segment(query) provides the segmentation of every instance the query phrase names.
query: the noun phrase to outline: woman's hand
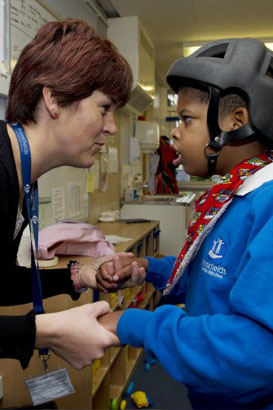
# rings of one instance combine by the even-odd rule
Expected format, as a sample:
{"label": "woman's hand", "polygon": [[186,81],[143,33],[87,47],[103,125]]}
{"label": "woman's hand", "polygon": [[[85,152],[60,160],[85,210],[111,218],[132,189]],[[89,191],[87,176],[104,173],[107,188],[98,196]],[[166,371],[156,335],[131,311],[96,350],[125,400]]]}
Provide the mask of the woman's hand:
{"label": "woman's hand", "polygon": [[36,339],[35,348],[48,348],[76,369],[82,369],[87,366],[92,364],[93,360],[102,358],[106,349],[111,346],[120,346],[119,339],[112,333],[99,324],[97,318],[111,311],[108,303],[104,301],[98,302],[77,307],[61,312],[36,315]]}
{"label": "woman's hand", "polygon": [[117,254],[112,261],[104,263],[100,268],[96,276],[98,289],[106,293],[110,292],[114,292],[120,289],[137,286],[142,284],[145,280],[146,276],[146,270],[148,266],[148,260],[145,258],[133,258],[119,257]]}
{"label": "woman's hand", "polygon": [[98,273],[100,266],[104,264],[105,262],[113,260],[117,255],[121,258],[126,258],[127,260],[133,258],[134,254],[130,252],[120,252],[122,253],[115,254],[115,253],[96,258],[95,258],[89,263],[85,265],[82,265],[79,274],[79,284],[81,288],[86,288],[98,289],[97,285],[96,274]]}

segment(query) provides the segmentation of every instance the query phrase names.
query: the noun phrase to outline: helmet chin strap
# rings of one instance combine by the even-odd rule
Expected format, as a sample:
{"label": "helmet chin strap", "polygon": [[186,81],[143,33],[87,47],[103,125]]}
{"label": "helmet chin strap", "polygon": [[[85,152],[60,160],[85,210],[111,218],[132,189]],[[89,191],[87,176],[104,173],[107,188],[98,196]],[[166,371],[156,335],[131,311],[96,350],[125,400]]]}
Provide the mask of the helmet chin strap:
{"label": "helmet chin strap", "polygon": [[[209,86],[209,92],[210,96],[207,115],[207,123],[209,131],[210,138],[210,142],[205,146],[204,151],[208,164],[208,176],[212,176],[215,172],[217,161],[218,156],[223,146],[229,142],[233,142],[240,141],[253,135],[255,131],[249,123],[235,130],[227,132],[220,129],[218,120],[219,116],[219,103],[221,92],[219,89]],[[210,153],[208,152],[212,150],[215,152]]]}

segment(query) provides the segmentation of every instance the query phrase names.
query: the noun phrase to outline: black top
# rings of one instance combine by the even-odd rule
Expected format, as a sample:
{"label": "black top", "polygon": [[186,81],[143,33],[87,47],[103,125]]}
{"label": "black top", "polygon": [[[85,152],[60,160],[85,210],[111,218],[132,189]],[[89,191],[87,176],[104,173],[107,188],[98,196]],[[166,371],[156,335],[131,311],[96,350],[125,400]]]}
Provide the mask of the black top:
{"label": "black top", "polygon": [[[27,224],[25,221],[15,240],[13,238],[16,222],[19,199],[19,184],[10,140],[7,131],[6,123],[0,120],[0,229],[2,240],[1,239],[0,256],[1,264],[0,273],[1,277],[0,296],[0,306],[15,305],[32,302],[32,286],[31,269],[15,265],[19,245],[23,231]],[[15,358],[20,360],[22,367],[26,368],[33,353],[35,342],[35,316],[32,311],[28,315],[20,316],[0,316],[0,358]],[[75,300],[79,299],[79,294],[74,291],[73,283],[70,278],[70,273],[68,269],[51,269],[49,270],[40,270],[41,275],[42,289],[44,298],[61,294],[69,294]],[[24,206],[23,214],[26,219],[26,210]]]}

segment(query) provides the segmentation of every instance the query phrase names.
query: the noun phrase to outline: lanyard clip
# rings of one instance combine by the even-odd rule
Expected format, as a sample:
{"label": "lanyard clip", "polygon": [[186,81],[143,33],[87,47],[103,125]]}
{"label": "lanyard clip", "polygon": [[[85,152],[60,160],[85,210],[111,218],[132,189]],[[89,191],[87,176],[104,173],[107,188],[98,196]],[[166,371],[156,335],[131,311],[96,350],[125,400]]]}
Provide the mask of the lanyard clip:
{"label": "lanyard clip", "polygon": [[46,353],[48,354],[40,354],[39,356],[41,361],[43,362],[44,368],[45,373],[48,372],[48,361],[50,357],[50,352]]}

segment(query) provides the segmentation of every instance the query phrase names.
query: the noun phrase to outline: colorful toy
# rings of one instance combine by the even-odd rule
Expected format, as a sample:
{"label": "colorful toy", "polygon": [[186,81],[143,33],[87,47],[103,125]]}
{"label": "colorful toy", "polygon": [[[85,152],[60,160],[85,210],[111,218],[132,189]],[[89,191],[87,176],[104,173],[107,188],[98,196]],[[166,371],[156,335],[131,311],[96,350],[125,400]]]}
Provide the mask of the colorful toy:
{"label": "colorful toy", "polygon": [[125,393],[126,398],[127,397],[130,396],[131,392],[132,393],[134,386],[134,382],[131,382],[128,387]]}
{"label": "colorful toy", "polygon": [[151,366],[150,363],[146,363],[144,367],[146,371],[150,371]]}
{"label": "colorful toy", "polygon": [[132,394],[131,393],[131,398],[137,407],[138,408],[149,407],[149,402],[147,398],[146,393],[142,391],[137,391]]}
{"label": "colorful toy", "polygon": [[126,404],[127,404],[126,400],[122,400],[120,404],[120,410],[124,410],[126,408]]}
{"label": "colorful toy", "polygon": [[152,365],[156,363],[156,359],[150,356],[147,356],[144,361],[145,361],[145,365],[144,367],[146,371],[149,371]]}
{"label": "colorful toy", "polygon": [[118,408],[118,399],[115,398],[111,400],[111,406],[110,406],[112,410],[117,410]]}
{"label": "colorful toy", "polygon": [[149,406],[153,406],[154,404],[153,403],[147,395],[146,396],[149,403]]}

